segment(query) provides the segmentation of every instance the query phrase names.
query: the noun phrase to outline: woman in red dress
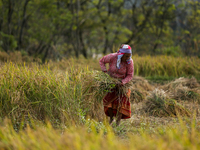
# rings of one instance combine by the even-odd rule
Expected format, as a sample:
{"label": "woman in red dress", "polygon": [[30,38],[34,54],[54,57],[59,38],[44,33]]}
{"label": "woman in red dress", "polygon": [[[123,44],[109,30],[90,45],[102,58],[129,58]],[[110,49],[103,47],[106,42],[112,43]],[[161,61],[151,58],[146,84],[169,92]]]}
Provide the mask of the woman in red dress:
{"label": "woman in red dress", "polygon": [[[134,68],[133,61],[131,57],[132,55],[132,51],[130,46],[125,44],[123,44],[117,53],[112,53],[107,55],[100,59],[99,63],[103,72],[107,73],[112,77],[121,79],[121,83],[120,83],[110,92],[105,96],[103,100],[104,110],[105,114],[110,117],[110,125],[113,121],[113,117],[115,116],[117,117],[116,122],[117,125],[119,125],[121,119],[127,119],[131,117],[131,110],[129,98],[130,98],[130,92],[131,94],[130,88],[127,92],[127,95],[118,95],[118,87],[124,85],[129,82],[132,78],[134,73]],[[109,64],[109,68],[107,71],[105,64],[107,63]]]}

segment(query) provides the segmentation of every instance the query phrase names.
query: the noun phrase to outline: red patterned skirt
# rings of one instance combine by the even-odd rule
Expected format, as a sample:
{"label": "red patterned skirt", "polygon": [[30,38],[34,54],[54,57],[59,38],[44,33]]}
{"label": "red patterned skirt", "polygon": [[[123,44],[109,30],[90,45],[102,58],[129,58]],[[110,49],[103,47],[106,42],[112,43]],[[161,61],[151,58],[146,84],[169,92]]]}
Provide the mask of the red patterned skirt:
{"label": "red patterned skirt", "polygon": [[129,99],[130,99],[131,90],[129,89],[127,93],[127,95],[122,95],[118,96],[118,91],[117,89],[113,89],[111,92],[107,93],[108,94],[104,97],[103,102],[104,107],[104,111],[107,116],[109,116],[108,111],[109,108],[112,108],[113,109],[113,113],[115,117],[116,116],[118,111],[119,112],[122,113],[122,119],[127,119],[131,117],[131,108]]}

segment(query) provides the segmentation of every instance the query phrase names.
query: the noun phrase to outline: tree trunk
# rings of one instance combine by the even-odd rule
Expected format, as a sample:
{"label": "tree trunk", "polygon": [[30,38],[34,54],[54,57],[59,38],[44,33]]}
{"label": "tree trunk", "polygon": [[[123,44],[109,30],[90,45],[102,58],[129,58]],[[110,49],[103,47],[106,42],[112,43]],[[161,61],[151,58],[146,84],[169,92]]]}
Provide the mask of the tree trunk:
{"label": "tree trunk", "polygon": [[44,55],[42,59],[42,63],[44,64],[48,55],[50,47],[50,46],[49,44],[46,48]]}
{"label": "tree trunk", "polygon": [[24,5],[23,12],[23,18],[21,26],[19,38],[18,43],[18,48],[16,49],[20,50],[22,46],[23,31],[23,30],[27,20],[26,17],[26,11],[28,3],[30,0],[26,0]]}
{"label": "tree trunk", "polygon": [[104,26],[105,37],[105,41],[103,53],[105,55],[107,51],[108,45],[108,31],[106,26]]}
{"label": "tree trunk", "polygon": [[85,45],[82,38],[82,30],[80,30],[79,35],[81,47],[82,50],[81,50],[84,57],[87,58],[88,56],[87,57],[87,52],[85,46]]}
{"label": "tree trunk", "polygon": [[9,0],[8,5],[8,15],[7,13],[8,17],[7,22],[8,30],[8,34],[11,34],[11,24],[12,16],[14,9],[14,0]]}
{"label": "tree trunk", "polygon": [[79,12],[80,6],[79,0],[76,0],[76,24],[77,28],[75,34],[75,38],[76,40],[74,45],[75,49],[75,54],[76,58],[79,58],[79,54],[80,44],[79,38],[80,40],[79,33],[79,29],[80,31],[79,27],[80,29],[79,22],[79,14],[78,16]]}

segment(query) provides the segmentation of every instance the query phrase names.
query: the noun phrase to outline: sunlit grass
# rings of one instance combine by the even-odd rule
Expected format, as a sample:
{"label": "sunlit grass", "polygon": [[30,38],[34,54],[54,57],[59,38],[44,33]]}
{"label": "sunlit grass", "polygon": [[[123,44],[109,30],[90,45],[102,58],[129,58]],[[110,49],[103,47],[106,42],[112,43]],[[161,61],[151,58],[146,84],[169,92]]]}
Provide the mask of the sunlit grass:
{"label": "sunlit grass", "polygon": [[[2,119],[0,129],[0,148],[5,149],[96,149],[187,149],[198,149],[200,144],[199,135],[199,124],[198,119],[185,123],[181,122],[167,126],[159,125],[152,121],[150,126],[142,120],[138,126],[135,116],[128,121],[124,122],[118,127],[110,127],[107,123],[102,107],[102,103],[96,103],[94,93],[90,88],[93,83],[91,79],[93,70],[100,70],[98,60],[72,59],[64,60],[57,62],[50,62],[45,64],[31,63],[17,63],[9,62],[1,64],[0,73],[0,118]],[[159,56],[155,57],[145,56],[133,56],[136,75],[157,79],[157,77],[167,80],[183,76],[194,76],[198,79],[200,68],[199,66],[200,62],[199,58],[178,58],[166,56]],[[148,117],[146,113],[143,117],[147,120]],[[11,122],[5,120],[5,118],[9,118]]]}
{"label": "sunlit grass", "polygon": [[70,118],[70,120],[75,122],[80,123],[80,117],[84,115],[83,108],[89,105],[87,101],[82,102],[84,98],[82,86],[82,78],[83,76],[81,72],[85,69],[77,68],[70,68],[67,71],[59,72],[57,70],[51,71],[48,66],[40,66],[36,65],[29,67],[22,65],[16,65],[11,63],[7,63],[0,68],[0,80],[1,88],[0,86],[1,93],[0,98],[1,102],[0,109],[1,107],[0,117],[11,117],[12,121],[15,122],[15,125],[22,120],[29,118],[29,116],[43,121],[49,119],[52,123],[56,125],[60,125],[65,120],[66,116]]}
{"label": "sunlit grass", "polygon": [[[157,79],[166,80],[184,76],[185,77],[191,76],[195,76],[196,78],[200,79],[200,59],[197,57],[183,57],[163,56],[139,56],[135,55],[131,58],[133,58],[134,64],[134,74],[138,76],[148,77],[150,79]],[[58,68],[62,68],[64,69],[68,68],[68,64],[74,63],[76,67],[77,66],[88,67],[89,69],[100,70],[99,61],[95,59],[87,59],[81,58],[83,59],[70,59],[55,63],[49,63],[52,64],[50,68],[54,68],[56,65]]]}
{"label": "sunlit grass", "polygon": [[[131,132],[127,133],[127,138],[120,138],[115,135],[116,130],[120,130],[120,128],[112,130],[112,128],[105,124],[104,128],[96,130],[96,125],[91,122],[93,124],[89,126],[83,126],[75,127],[71,126],[67,128],[63,128],[62,130],[54,129],[50,123],[42,124],[36,122],[33,124],[35,128],[31,128],[28,126],[24,130],[20,130],[16,133],[11,124],[7,119],[1,124],[0,129],[0,139],[1,137],[0,148],[3,149],[31,149],[39,149],[43,150],[50,149],[77,149],[75,150],[84,149],[88,150],[92,149],[99,150],[107,149],[111,150],[132,149],[147,149],[151,150],[158,149],[166,150],[171,149],[180,149],[178,150],[187,149],[200,149],[200,132],[198,128],[198,125],[194,118],[187,126],[180,118],[179,125],[170,126],[159,126],[153,129],[149,127],[143,128],[145,127],[141,125],[135,132]],[[149,132],[150,129],[153,132]]]}
{"label": "sunlit grass", "polygon": [[[92,70],[96,69],[100,69],[98,60],[72,59],[64,60],[60,62],[51,62],[41,65],[34,63],[15,63],[10,62],[3,64],[0,69],[0,80],[1,88],[0,86],[1,93],[0,98],[1,102],[0,107],[0,118],[10,117],[14,125],[18,128],[20,122],[24,120],[28,121],[30,117],[44,121],[47,119],[51,121],[55,126],[59,126],[67,121],[66,117],[71,121],[77,124],[82,124],[86,116],[97,118],[103,120],[103,114],[102,105],[96,105],[95,100],[94,93],[88,90],[93,83],[91,79]],[[153,57],[147,56],[143,57],[137,56],[133,56],[135,71],[135,75],[146,76],[153,76],[155,75],[167,77],[171,76],[178,77],[182,75],[188,75],[199,76],[199,58],[178,58],[166,56],[161,56]]]}

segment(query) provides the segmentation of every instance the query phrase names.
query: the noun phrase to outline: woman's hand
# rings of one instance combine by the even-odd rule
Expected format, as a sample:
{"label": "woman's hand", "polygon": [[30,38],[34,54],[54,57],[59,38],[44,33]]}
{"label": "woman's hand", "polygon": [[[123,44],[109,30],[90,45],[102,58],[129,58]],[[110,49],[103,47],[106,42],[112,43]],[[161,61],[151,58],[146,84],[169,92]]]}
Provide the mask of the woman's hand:
{"label": "woman's hand", "polygon": [[123,84],[120,80],[116,85],[116,87],[120,87],[124,85]]}
{"label": "woman's hand", "polygon": [[108,71],[102,71],[105,73],[109,75],[110,75],[110,72]]}

